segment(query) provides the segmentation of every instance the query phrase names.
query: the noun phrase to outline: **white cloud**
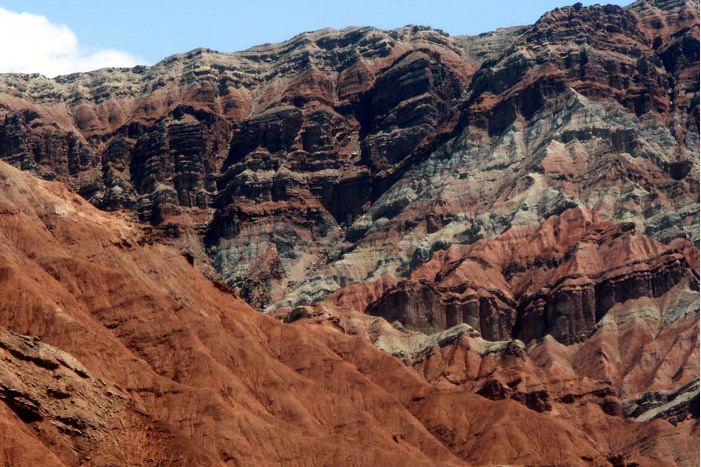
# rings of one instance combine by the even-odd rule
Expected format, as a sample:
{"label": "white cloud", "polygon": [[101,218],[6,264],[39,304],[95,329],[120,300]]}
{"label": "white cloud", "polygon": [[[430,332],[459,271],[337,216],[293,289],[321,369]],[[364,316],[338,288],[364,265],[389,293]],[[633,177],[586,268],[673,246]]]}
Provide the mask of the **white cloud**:
{"label": "white cloud", "polygon": [[46,17],[29,13],[18,13],[0,8],[0,72],[39,73],[49,77],[81,71],[87,71],[107,67],[127,67],[145,63],[144,61],[127,53],[116,50],[100,50],[88,53],[80,47],[76,35],[67,26],[53,24]]}

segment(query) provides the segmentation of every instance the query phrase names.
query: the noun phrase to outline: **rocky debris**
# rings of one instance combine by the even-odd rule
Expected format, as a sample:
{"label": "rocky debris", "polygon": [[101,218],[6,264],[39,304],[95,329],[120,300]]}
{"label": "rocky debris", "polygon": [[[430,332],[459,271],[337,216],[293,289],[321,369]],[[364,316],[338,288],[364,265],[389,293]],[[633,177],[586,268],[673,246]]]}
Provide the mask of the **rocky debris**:
{"label": "rocky debris", "polygon": [[34,338],[19,335],[3,329],[0,333],[0,348],[4,354],[2,361],[3,365],[0,371],[0,398],[24,423],[34,423],[43,422],[42,426],[51,425],[60,431],[74,436],[93,437],[105,436],[110,419],[118,412],[125,410],[126,398],[122,392],[114,386],[89,374],[87,370],[73,357]]}
{"label": "rocky debris", "polygon": [[[400,359],[406,364],[412,366],[423,360],[437,348],[441,348],[455,343],[463,334],[467,334],[472,337],[479,338],[479,333],[466,324],[460,324],[443,331],[428,335],[421,332],[413,332],[407,331],[398,321],[394,328],[401,333],[393,333],[383,332],[377,336],[373,342],[374,346]],[[486,344],[492,344],[485,341],[480,341]]]}
{"label": "rocky debris", "polygon": [[324,313],[317,309],[312,309],[309,307],[297,307],[288,312],[283,318],[283,322],[288,323],[292,323],[300,319],[326,318],[330,315]]}
{"label": "rocky debris", "polygon": [[509,398],[519,402],[529,408],[537,412],[552,411],[552,406],[549,401],[550,395],[546,390],[542,390],[526,393],[514,390],[508,386],[504,385],[496,379],[490,379],[476,393],[490,400],[501,400]]}
{"label": "rocky debris", "polygon": [[699,380],[697,379],[673,391],[652,391],[644,393],[641,397],[624,402],[623,409],[625,416],[640,422],[644,422],[657,418],[663,418],[675,425],[689,418],[699,419]]}
{"label": "rocky debris", "polygon": [[[113,384],[92,374],[72,356],[33,337],[20,335],[0,328],[0,404],[4,404],[16,417],[2,415],[6,422],[11,424],[15,433],[11,446],[23,437],[17,433],[25,430],[25,426],[31,428],[29,432],[43,440],[48,449],[68,464],[87,464],[92,458],[83,451],[86,445],[122,443],[133,421],[146,418],[137,411],[135,403],[128,394]],[[0,457],[11,463],[18,461],[17,454],[5,448]],[[32,446],[25,448],[38,452]],[[7,427],[1,427],[0,432],[4,432]],[[93,460],[99,461],[99,453]]]}

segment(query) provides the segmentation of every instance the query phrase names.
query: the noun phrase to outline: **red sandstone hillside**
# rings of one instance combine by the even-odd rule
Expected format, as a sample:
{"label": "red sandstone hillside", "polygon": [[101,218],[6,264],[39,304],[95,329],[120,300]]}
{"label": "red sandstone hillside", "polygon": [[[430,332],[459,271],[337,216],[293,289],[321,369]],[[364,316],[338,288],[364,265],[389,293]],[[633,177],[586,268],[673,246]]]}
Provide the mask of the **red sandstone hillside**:
{"label": "red sandstone hillside", "polygon": [[167,58],[155,66],[101,70],[49,79],[36,75],[0,75],[0,158],[25,172],[0,163],[0,458],[10,465],[158,465],[338,465],[497,465],[699,465],[699,6],[697,0],[640,0],[626,7],[576,5],[547,12],[533,25],[456,38],[426,27],[328,29],[230,54],[201,49]]}
{"label": "red sandstone hillside", "polygon": [[[0,393],[3,404],[1,457],[12,466],[38,462],[45,465],[110,464],[256,465],[280,464],[297,465],[348,463],[403,465],[410,459],[413,464],[514,463],[537,464],[601,464],[616,456],[651,463],[653,457],[668,463],[694,464],[699,421],[681,419],[676,427],[658,416],[650,422],[626,421],[599,408],[597,399],[576,404],[574,418],[563,412],[537,412],[512,400],[489,401],[466,386],[435,384],[390,355],[376,349],[363,337],[352,337],[335,327],[303,322],[288,326],[253,310],[229,292],[202,277],[178,250],[149,241],[142,228],[123,215],[100,212],[59,183],[39,181],[2,163],[0,170],[2,261],[2,314]],[[604,427],[602,434],[592,437],[587,426]],[[528,367],[521,370],[536,380],[541,374]],[[541,434],[535,438],[529,433],[535,425]],[[465,334],[461,345],[474,346]]]}

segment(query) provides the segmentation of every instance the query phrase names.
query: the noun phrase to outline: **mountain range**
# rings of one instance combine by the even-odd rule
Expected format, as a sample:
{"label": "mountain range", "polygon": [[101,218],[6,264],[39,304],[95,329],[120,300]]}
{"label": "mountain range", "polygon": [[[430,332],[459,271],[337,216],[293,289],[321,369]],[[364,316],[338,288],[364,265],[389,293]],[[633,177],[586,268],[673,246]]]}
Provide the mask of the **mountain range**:
{"label": "mountain range", "polygon": [[155,65],[72,74],[49,79],[40,75],[0,74],[0,460],[7,465],[672,465],[699,466],[699,0],[640,0],[626,7],[577,4],[547,12],[534,24],[470,36],[451,36],[430,27],[324,29],[232,54],[200,49],[166,58]]}

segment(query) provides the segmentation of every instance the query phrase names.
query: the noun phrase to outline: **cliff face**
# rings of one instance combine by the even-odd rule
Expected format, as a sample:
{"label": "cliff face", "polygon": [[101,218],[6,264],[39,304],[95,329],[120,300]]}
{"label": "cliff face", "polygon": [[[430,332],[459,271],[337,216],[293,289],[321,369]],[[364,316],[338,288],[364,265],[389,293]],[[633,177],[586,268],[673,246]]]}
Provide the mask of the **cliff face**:
{"label": "cliff face", "polygon": [[[698,49],[698,12],[694,2],[643,2],[627,7],[567,7],[547,13],[533,26],[500,30],[474,37],[450,37],[429,28],[409,27],[387,32],[365,27],[305,33],[281,44],[261,46],[231,55],[201,49],[168,58],[154,66],[76,74],[49,80],[39,76],[7,75],[0,82],[2,159],[47,178],[65,181],[95,205],[107,210],[130,209],[193,251],[198,264],[231,285],[252,304],[261,308],[313,301],[343,284],[381,275],[405,276],[415,249],[426,235],[460,221],[473,237],[492,237],[515,223],[535,225],[553,213],[577,204],[599,211],[611,220],[633,221],[638,229],[666,243],[680,236],[698,244]],[[382,250],[383,266],[367,263]],[[401,241],[378,242],[377,236]]]}
{"label": "cliff face", "polygon": [[[368,28],[303,34],[283,44],[258,47],[242,53],[224,54],[202,50],[168,58],[154,67],[66,76],[55,81],[33,76],[7,76],[3,81],[4,117],[2,159],[50,178],[66,181],[97,206],[106,209],[134,208],[144,221],[167,225],[169,217],[185,213],[197,217],[201,211],[215,218],[206,225],[208,244],[215,246],[214,262],[222,277],[258,306],[267,305],[304,277],[298,273],[323,258],[343,238],[338,226],[347,224],[367,208],[385,188],[452,128],[453,108],[476,66],[463,60],[463,50],[449,38],[431,29],[413,27],[387,32]],[[255,267],[272,247],[277,261],[282,263],[282,275],[254,281]],[[247,246],[253,237],[257,247]]]}
{"label": "cliff face", "polygon": [[[690,310],[647,346],[660,350],[673,346],[675,357],[662,353],[669,370],[653,372],[657,384],[641,386],[633,378],[647,380],[649,366],[629,367],[621,374],[599,368],[601,349],[610,349],[592,340],[581,348],[563,346],[550,338],[526,353],[521,343],[487,342],[466,325],[403,355],[407,364],[392,356],[410,335],[367,321],[373,317],[352,311],[345,315],[299,319],[287,325],[250,308],[224,285],[206,280],[180,251],[152,240],[148,230],[126,213],[102,213],[60,183],[41,181],[0,162],[0,236],[2,240],[0,282],[0,412],[0,459],[9,464],[76,465],[138,464],[209,465],[335,464],[339,462],[397,465],[447,465],[523,463],[534,464],[604,465],[619,457],[631,462],[661,461],[691,466],[697,461],[698,420],[694,421],[693,406],[678,401],[693,398],[693,387],[669,394],[657,389],[671,384],[661,376],[675,370],[674,381],[698,375],[698,350],[693,342],[687,355],[684,338],[693,340],[697,328],[687,324],[699,315]],[[642,420],[624,420],[616,393],[607,379],[622,376],[647,392],[626,402],[626,411]],[[618,312],[595,336],[614,342],[625,342],[604,335],[611,325],[621,333],[626,314]],[[374,348],[364,332],[379,334]],[[590,377],[578,383],[575,371]],[[475,434],[490,441],[475,443]],[[528,435],[537,428],[538,438]]]}
{"label": "cliff face", "polygon": [[[15,363],[0,366],[0,400],[5,401],[4,434],[20,428],[26,442],[37,435],[47,448],[30,461],[76,464],[107,449],[96,463],[142,463],[165,456],[175,463],[326,463],[349,456],[359,463],[442,462],[554,464],[647,462],[652,458],[685,465],[697,464],[698,408],[699,174],[699,6],[697,0],[640,0],[626,7],[576,5],[547,12],[533,25],[456,38],[430,28],[410,26],[390,31],[362,27],[304,33],[285,42],[230,54],[201,49],[170,57],[153,66],[102,70],[47,79],[37,75],[0,75],[0,159],[51,183],[38,181],[2,165],[4,264],[0,348]],[[98,408],[86,415],[37,387],[72,393],[49,382],[56,374],[75,390],[81,406]],[[143,436],[146,425],[154,431],[144,452],[115,449]],[[534,422],[547,424],[550,435],[534,444],[528,435]],[[501,417],[510,425],[508,440],[485,424]],[[90,377],[75,380],[68,357],[77,359]],[[476,433],[504,447],[499,453],[482,448]],[[115,358],[115,366],[103,370],[105,354]],[[3,451],[14,462],[26,462],[17,452]],[[284,326],[248,305],[288,322]],[[373,344],[403,361],[373,350]]]}
{"label": "cliff face", "polygon": [[431,333],[462,323],[468,324],[488,340],[505,340],[515,337],[527,343],[548,334],[563,343],[573,343],[586,339],[599,321],[614,305],[642,297],[658,298],[678,284],[687,284],[690,289],[698,291],[698,260],[684,252],[696,250],[688,241],[678,240],[670,247],[635,232],[634,224],[619,224],[603,221],[597,213],[576,208],[550,218],[537,228],[513,229],[490,240],[476,242],[468,247],[456,245],[435,252],[430,260],[414,271],[410,278],[387,289],[365,309],[369,314],[382,316],[391,322],[397,320],[407,327]]}

